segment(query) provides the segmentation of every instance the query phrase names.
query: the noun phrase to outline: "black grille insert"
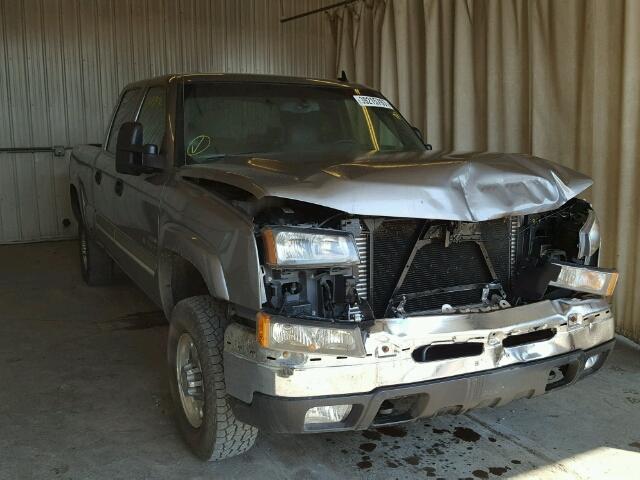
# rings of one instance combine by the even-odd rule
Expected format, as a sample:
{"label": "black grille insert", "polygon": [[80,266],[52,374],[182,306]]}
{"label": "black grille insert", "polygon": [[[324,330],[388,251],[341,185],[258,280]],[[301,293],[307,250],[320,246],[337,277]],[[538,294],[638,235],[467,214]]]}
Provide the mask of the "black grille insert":
{"label": "black grille insert", "polygon": [[522,334],[512,335],[503,339],[503,346],[507,348],[518,346],[549,340],[554,337],[556,333],[556,329],[542,329]]}
{"label": "black grille insert", "polygon": [[417,362],[429,362],[436,361],[481,355],[484,349],[484,344],[476,342],[468,342],[466,343],[439,344],[423,346],[415,349],[412,354],[413,359]]}

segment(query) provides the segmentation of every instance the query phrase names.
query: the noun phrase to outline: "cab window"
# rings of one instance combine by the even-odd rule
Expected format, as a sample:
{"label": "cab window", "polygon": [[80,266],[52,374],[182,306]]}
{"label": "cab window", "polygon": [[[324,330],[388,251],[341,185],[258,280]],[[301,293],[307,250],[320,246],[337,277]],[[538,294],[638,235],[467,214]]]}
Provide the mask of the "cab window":
{"label": "cab window", "polygon": [[128,121],[133,121],[139,102],[140,89],[133,89],[127,91],[122,95],[120,103],[114,117],[111,128],[107,146],[107,150],[112,153],[116,153],[117,136],[122,124]]}
{"label": "cab window", "polygon": [[143,125],[143,144],[153,144],[157,146],[161,149],[162,148],[165,131],[165,115],[166,109],[165,88],[161,87],[151,87],[148,91],[144,101],[137,121]]}

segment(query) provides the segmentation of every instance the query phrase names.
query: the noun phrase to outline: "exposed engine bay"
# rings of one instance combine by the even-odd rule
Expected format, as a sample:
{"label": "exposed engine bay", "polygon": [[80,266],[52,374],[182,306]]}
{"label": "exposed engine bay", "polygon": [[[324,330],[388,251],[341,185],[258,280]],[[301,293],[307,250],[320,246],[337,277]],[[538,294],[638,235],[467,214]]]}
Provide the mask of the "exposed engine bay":
{"label": "exposed engine bay", "polygon": [[[264,269],[265,311],[289,317],[354,322],[383,318],[497,310],[550,298],[582,296],[586,294],[551,285],[561,269],[556,263],[596,266],[599,237],[597,222],[589,203],[575,198],[553,211],[478,222],[356,216],[308,203],[271,197],[257,202],[242,202],[254,218],[259,255]],[[333,248],[337,244],[322,237],[325,232],[330,240],[347,234],[357,251],[356,261],[327,265],[284,265],[271,259],[273,231],[294,229],[286,245],[306,242],[305,232],[320,236],[323,248]]]}

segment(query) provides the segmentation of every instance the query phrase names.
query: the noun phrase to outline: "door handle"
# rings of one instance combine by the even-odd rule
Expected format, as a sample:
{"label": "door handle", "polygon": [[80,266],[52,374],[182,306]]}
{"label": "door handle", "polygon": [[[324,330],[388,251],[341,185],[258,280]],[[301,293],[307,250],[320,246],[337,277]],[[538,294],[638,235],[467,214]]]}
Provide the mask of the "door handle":
{"label": "door handle", "polygon": [[121,196],[123,191],[123,181],[120,179],[119,179],[115,182],[115,186],[114,188],[116,195]]}
{"label": "door handle", "polygon": [[102,178],[102,172],[101,170],[97,170],[95,173],[94,177],[96,184],[100,185]]}

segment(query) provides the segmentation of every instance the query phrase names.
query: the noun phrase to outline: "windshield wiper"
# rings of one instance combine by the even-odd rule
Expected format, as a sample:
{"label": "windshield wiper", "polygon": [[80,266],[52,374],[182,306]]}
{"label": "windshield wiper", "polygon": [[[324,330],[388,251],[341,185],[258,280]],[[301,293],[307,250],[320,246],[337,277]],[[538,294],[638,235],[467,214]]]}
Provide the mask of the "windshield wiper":
{"label": "windshield wiper", "polygon": [[199,155],[195,157],[191,156],[190,157],[194,162],[198,163],[204,160],[215,160],[224,158],[228,156],[228,154],[224,153],[214,153],[216,154],[203,155]]}
{"label": "windshield wiper", "polygon": [[254,155],[262,152],[243,152],[241,153],[214,153],[207,155],[200,155],[196,157],[191,157],[193,161],[211,160],[222,159],[220,158],[231,157],[250,155]]}

